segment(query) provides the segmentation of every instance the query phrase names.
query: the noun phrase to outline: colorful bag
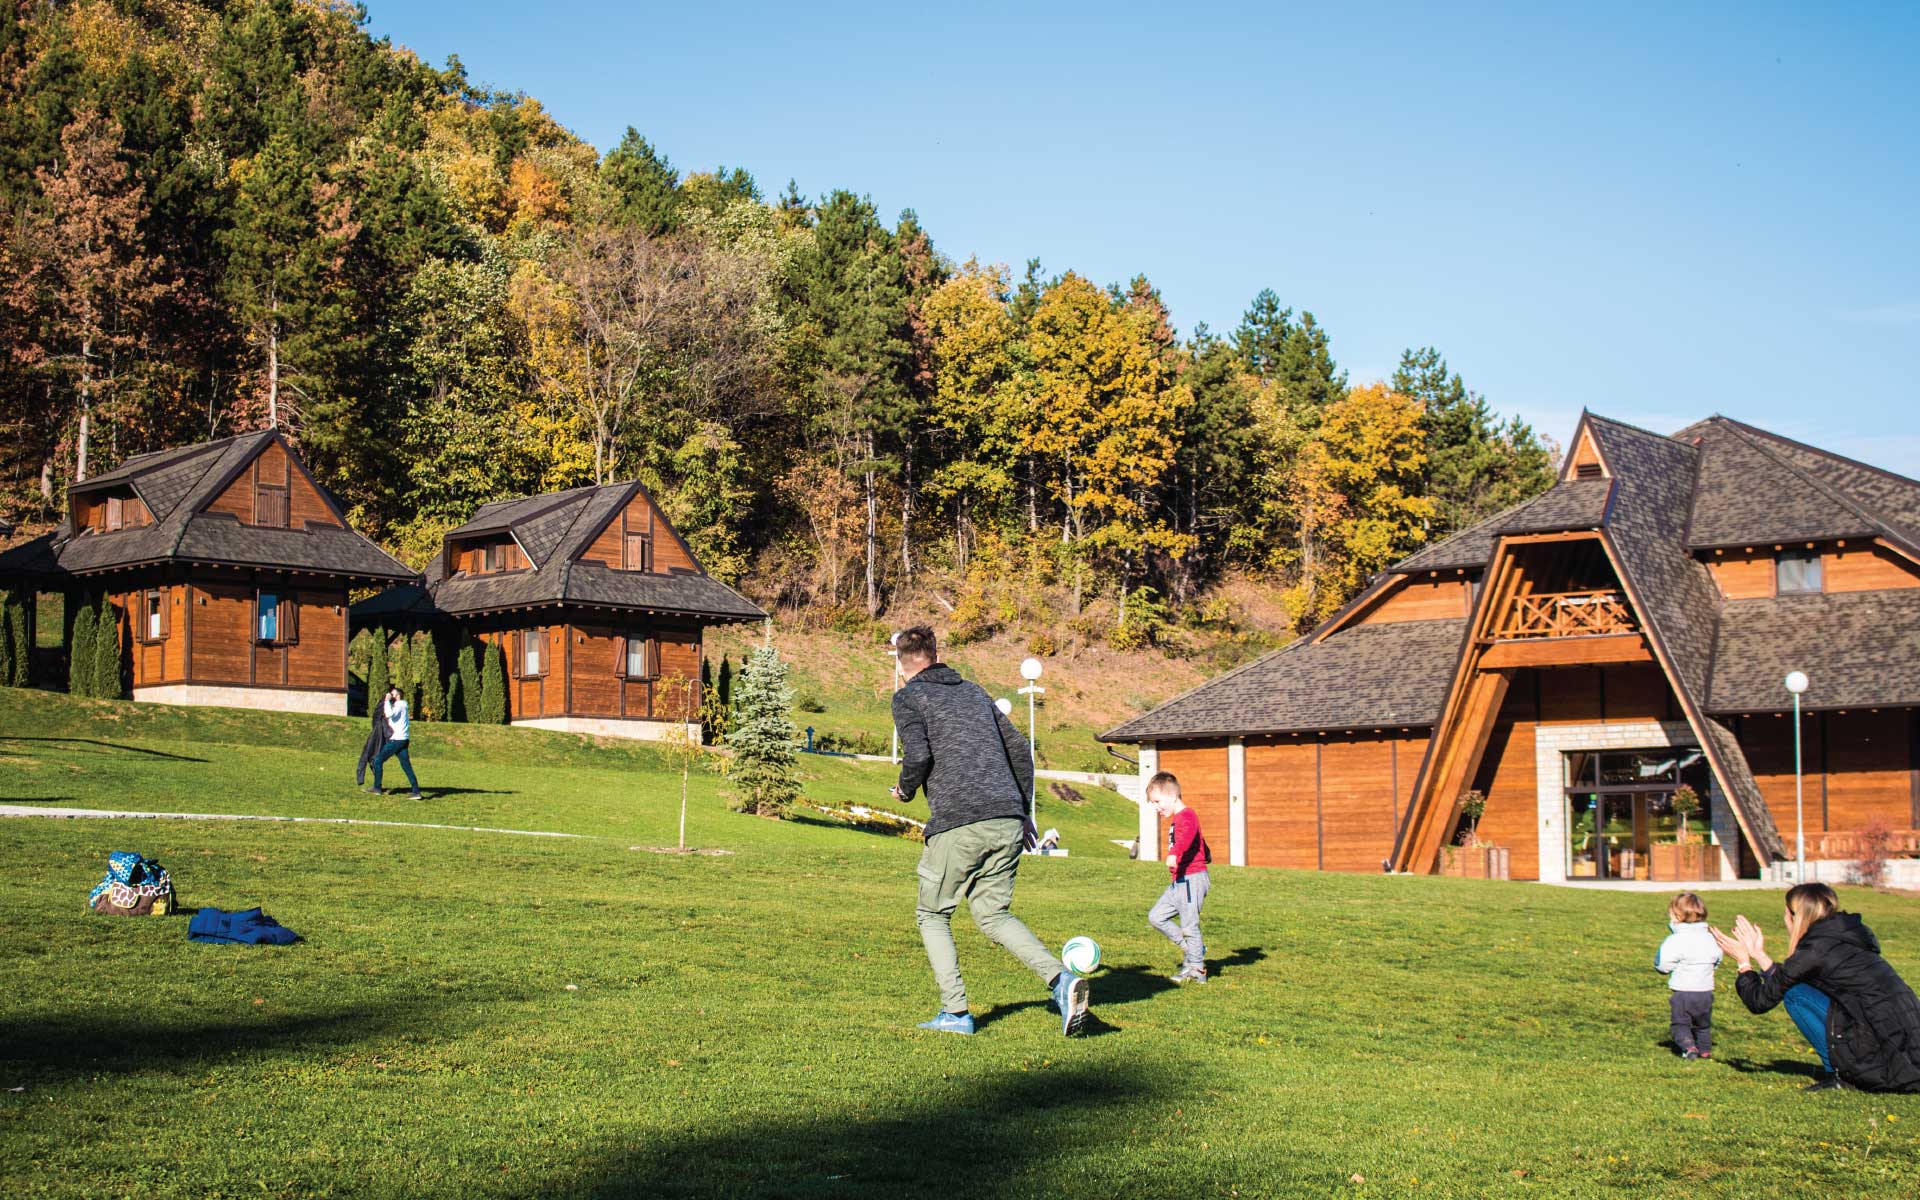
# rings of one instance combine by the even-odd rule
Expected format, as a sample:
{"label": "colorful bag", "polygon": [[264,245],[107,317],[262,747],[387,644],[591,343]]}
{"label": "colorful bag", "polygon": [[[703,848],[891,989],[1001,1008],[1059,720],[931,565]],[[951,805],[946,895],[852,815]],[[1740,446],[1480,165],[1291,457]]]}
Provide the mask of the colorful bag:
{"label": "colorful bag", "polygon": [[88,907],[96,912],[112,915],[166,915],[176,907],[173,886],[168,872],[159,863],[132,852],[115,852],[110,855],[106,877],[90,893]]}

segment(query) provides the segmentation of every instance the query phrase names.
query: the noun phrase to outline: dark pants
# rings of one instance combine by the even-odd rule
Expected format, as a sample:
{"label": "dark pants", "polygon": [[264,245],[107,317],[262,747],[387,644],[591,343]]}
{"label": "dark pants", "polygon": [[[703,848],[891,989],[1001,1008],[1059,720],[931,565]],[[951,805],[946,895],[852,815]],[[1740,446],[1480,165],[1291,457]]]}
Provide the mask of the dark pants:
{"label": "dark pants", "polygon": [[1702,1054],[1710,1053],[1712,1048],[1711,1019],[1714,995],[1712,991],[1670,991],[1670,1031],[1672,1039],[1682,1052],[1696,1050]]}
{"label": "dark pants", "polygon": [[409,743],[406,739],[387,742],[372,763],[375,789],[382,788],[383,765],[388,758],[397,758],[408,780],[412,792],[418,793],[419,787],[408,753]]}

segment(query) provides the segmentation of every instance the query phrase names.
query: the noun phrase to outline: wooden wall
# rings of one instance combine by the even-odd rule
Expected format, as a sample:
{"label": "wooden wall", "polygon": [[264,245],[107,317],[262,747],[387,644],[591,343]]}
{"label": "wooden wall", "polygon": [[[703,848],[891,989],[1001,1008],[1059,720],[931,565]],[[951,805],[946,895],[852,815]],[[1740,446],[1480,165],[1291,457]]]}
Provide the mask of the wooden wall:
{"label": "wooden wall", "polygon": [[[167,638],[159,646],[137,646],[135,686],[182,683],[344,692],[346,684],[347,595],[344,589],[290,589],[269,580],[266,589],[294,594],[299,611],[297,641],[285,646],[261,645],[253,639],[256,584],[206,581],[166,587],[171,622]],[[122,599],[137,618],[142,592],[129,593]],[[159,674],[143,673],[152,666]]]}
{"label": "wooden wall", "polygon": [[503,539],[481,541],[457,545],[453,553],[453,567],[455,571],[475,575],[487,573],[484,563],[484,550],[487,545],[497,545],[501,547],[501,567],[497,573],[529,569],[531,565],[521,546],[509,536]]}
{"label": "wooden wall", "polygon": [[1354,624],[1369,624],[1467,617],[1471,597],[1471,582],[1464,576],[1415,577],[1392,588],[1387,594],[1357,615]]}
{"label": "wooden wall", "polygon": [[[1809,832],[1854,832],[1877,817],[1894,829],[1920,829],[1920,721],[1911,709],[1885,709],[1805,714],[1802,720],[1803,793],[1806,828]],[[1777,828],[1791,849],[1795,828],[1795,786],[1792,717],[1786,713],[1737,717],[1735,731]]]}
{"label": "wooden wall", "polygon": [[209,512],[227,513],[245,524],[257,524],[256,499],[258,486],[263,483],[288,488],[288,528],[301,529],[310,524],[339,527],[344,524],[333,512],[304,468],[277,442],[269,442],[204,509]]}
{"label": "wooden wall", "polygon": [[1246,786],[1247,860],[1248,865],[1377,873],[1390,855],[1398,826],[1405,812],[1429,737],[1425,730],[1270,736],[1246,739]]}
{"label": "wooden wall", "polygon": [[628,532],[649,534],[652,542],[652,569],[657,572],[698,570],[690,552],[668,529],[643,492],[636,492],[627,505],[614,516],[580,555],[581,561],[595,561],[614,569],[625,569],[624,548]]}
{"label": "wooden wall", "polygon": [[[1822,547],[1822,590],[1831,593],[1920,587],[1920,566],[1875,541],[1849,540],[1845,546],[1830,543]],[[1715,553],[1706,559],[1723,596],[1730,599],[1771,597],[1776,594],[1775,551],[1770,545]]]}
{"label": "wooden wall", "polygon": [[1560,854],[1560,846],[1541,846],[1540,833],[1537,734],[1541,725],[1663,721],[1683,719],[1678,703],[1658,666],[1648,664],[1523,670],[1515,675],[1472,785],[1488,798],[1479,827],[1482,838],[1511,850],[1510,871],[1514,879],[1538,879],[1541,854]]}
{"label": "wooden wall", "polygon": [[[545,676],[520,678],[513,630],[475,633],[484,643],[503,639],[509,674],[510,718],[576,717],[606,719],[686,719],[697,715],[702,640],[699,628],[597,625],[562,623],[539,627],[549,649]],[[623,639],[629,633],[657,638],[658,672],[655,680],[621,679]],[[677,678],[695,682],[691,698],[663,686]]]}
{"label": "wooden wall", "polygon": [[127,648],[126,659],[131,665],[131,686],[139,688],[186,681],[185,632],[187,587],[181,583],[158,586],[167,614],[164,637],[148,639],[145,618],[145,600],[148,589],[110,593],[108,597],[120,613],[123,645]]}

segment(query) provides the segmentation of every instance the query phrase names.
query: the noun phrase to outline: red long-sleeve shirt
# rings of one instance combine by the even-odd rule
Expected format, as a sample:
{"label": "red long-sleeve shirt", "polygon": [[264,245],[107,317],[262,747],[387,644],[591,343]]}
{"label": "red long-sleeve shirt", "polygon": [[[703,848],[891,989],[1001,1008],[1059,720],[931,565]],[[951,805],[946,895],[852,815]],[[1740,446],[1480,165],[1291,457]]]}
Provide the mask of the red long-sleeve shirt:
{"label": "red long-sleeve shirt", "polygon": [[1202,833],[1197,814],[1190,808],[1182,808],[1171,817],[1169,832],[1170,873],[1173,881],[1178,882],[1187,876],[1207,871],[1210,860],[1210,850]]}

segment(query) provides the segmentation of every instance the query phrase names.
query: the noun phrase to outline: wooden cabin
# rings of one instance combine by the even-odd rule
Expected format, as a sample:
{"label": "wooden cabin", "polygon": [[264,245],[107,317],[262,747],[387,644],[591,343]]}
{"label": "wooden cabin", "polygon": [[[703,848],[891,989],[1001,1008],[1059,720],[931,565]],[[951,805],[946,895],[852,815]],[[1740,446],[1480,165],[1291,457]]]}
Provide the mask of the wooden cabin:
{"label": "wooden cabin", "polygon": [[626,482],[489,504],[447,535],[423,585],[395,588],[354,607],[355,628],[428,629],[503,646],[507,667],[509,720],[516,725],[653,739],[697,721],[703,630],[707,625],[764,620],[764,611],[709,575],[642,486]]}
{"label": "wooden cabin", "polygon": [[[1310,635],[1102,735],[1140,748],[1141,771],[1172,770],[1231,864],[1353,871],[1434,872],[1461,860],[1463,796],[1485,797],[1477,838],[1504,849],[1511,877],[1555,882],[1787,877],[1803,838],[1808,878],[1847,879],[1869,829],[1885,830],[1897,877],[1920,881],[1920,483],[1718,416],[1664,437],[1588,413],[1553,488],[1398,563]],[[1796,808],[1791,670],[1808,675],[1800,725],[1801,801]],[[1702,799],[1684,854],[1673,796],[1685,784]],[[1159,845],[1163,832],[1144,811],[1140,837]]]}
{"label": "wooden cabin", "polygon": [[135,700],[345,714],[349,591],[418,577],[348,525],[337,503],[311,476],[283,436],[270,430],[140,456],[69,488],[67,517],[61,529],[0,555],[0,577],[16,577],[41,590],[56,588],[83,599],[106,595],[121,616],[126,682]]}

